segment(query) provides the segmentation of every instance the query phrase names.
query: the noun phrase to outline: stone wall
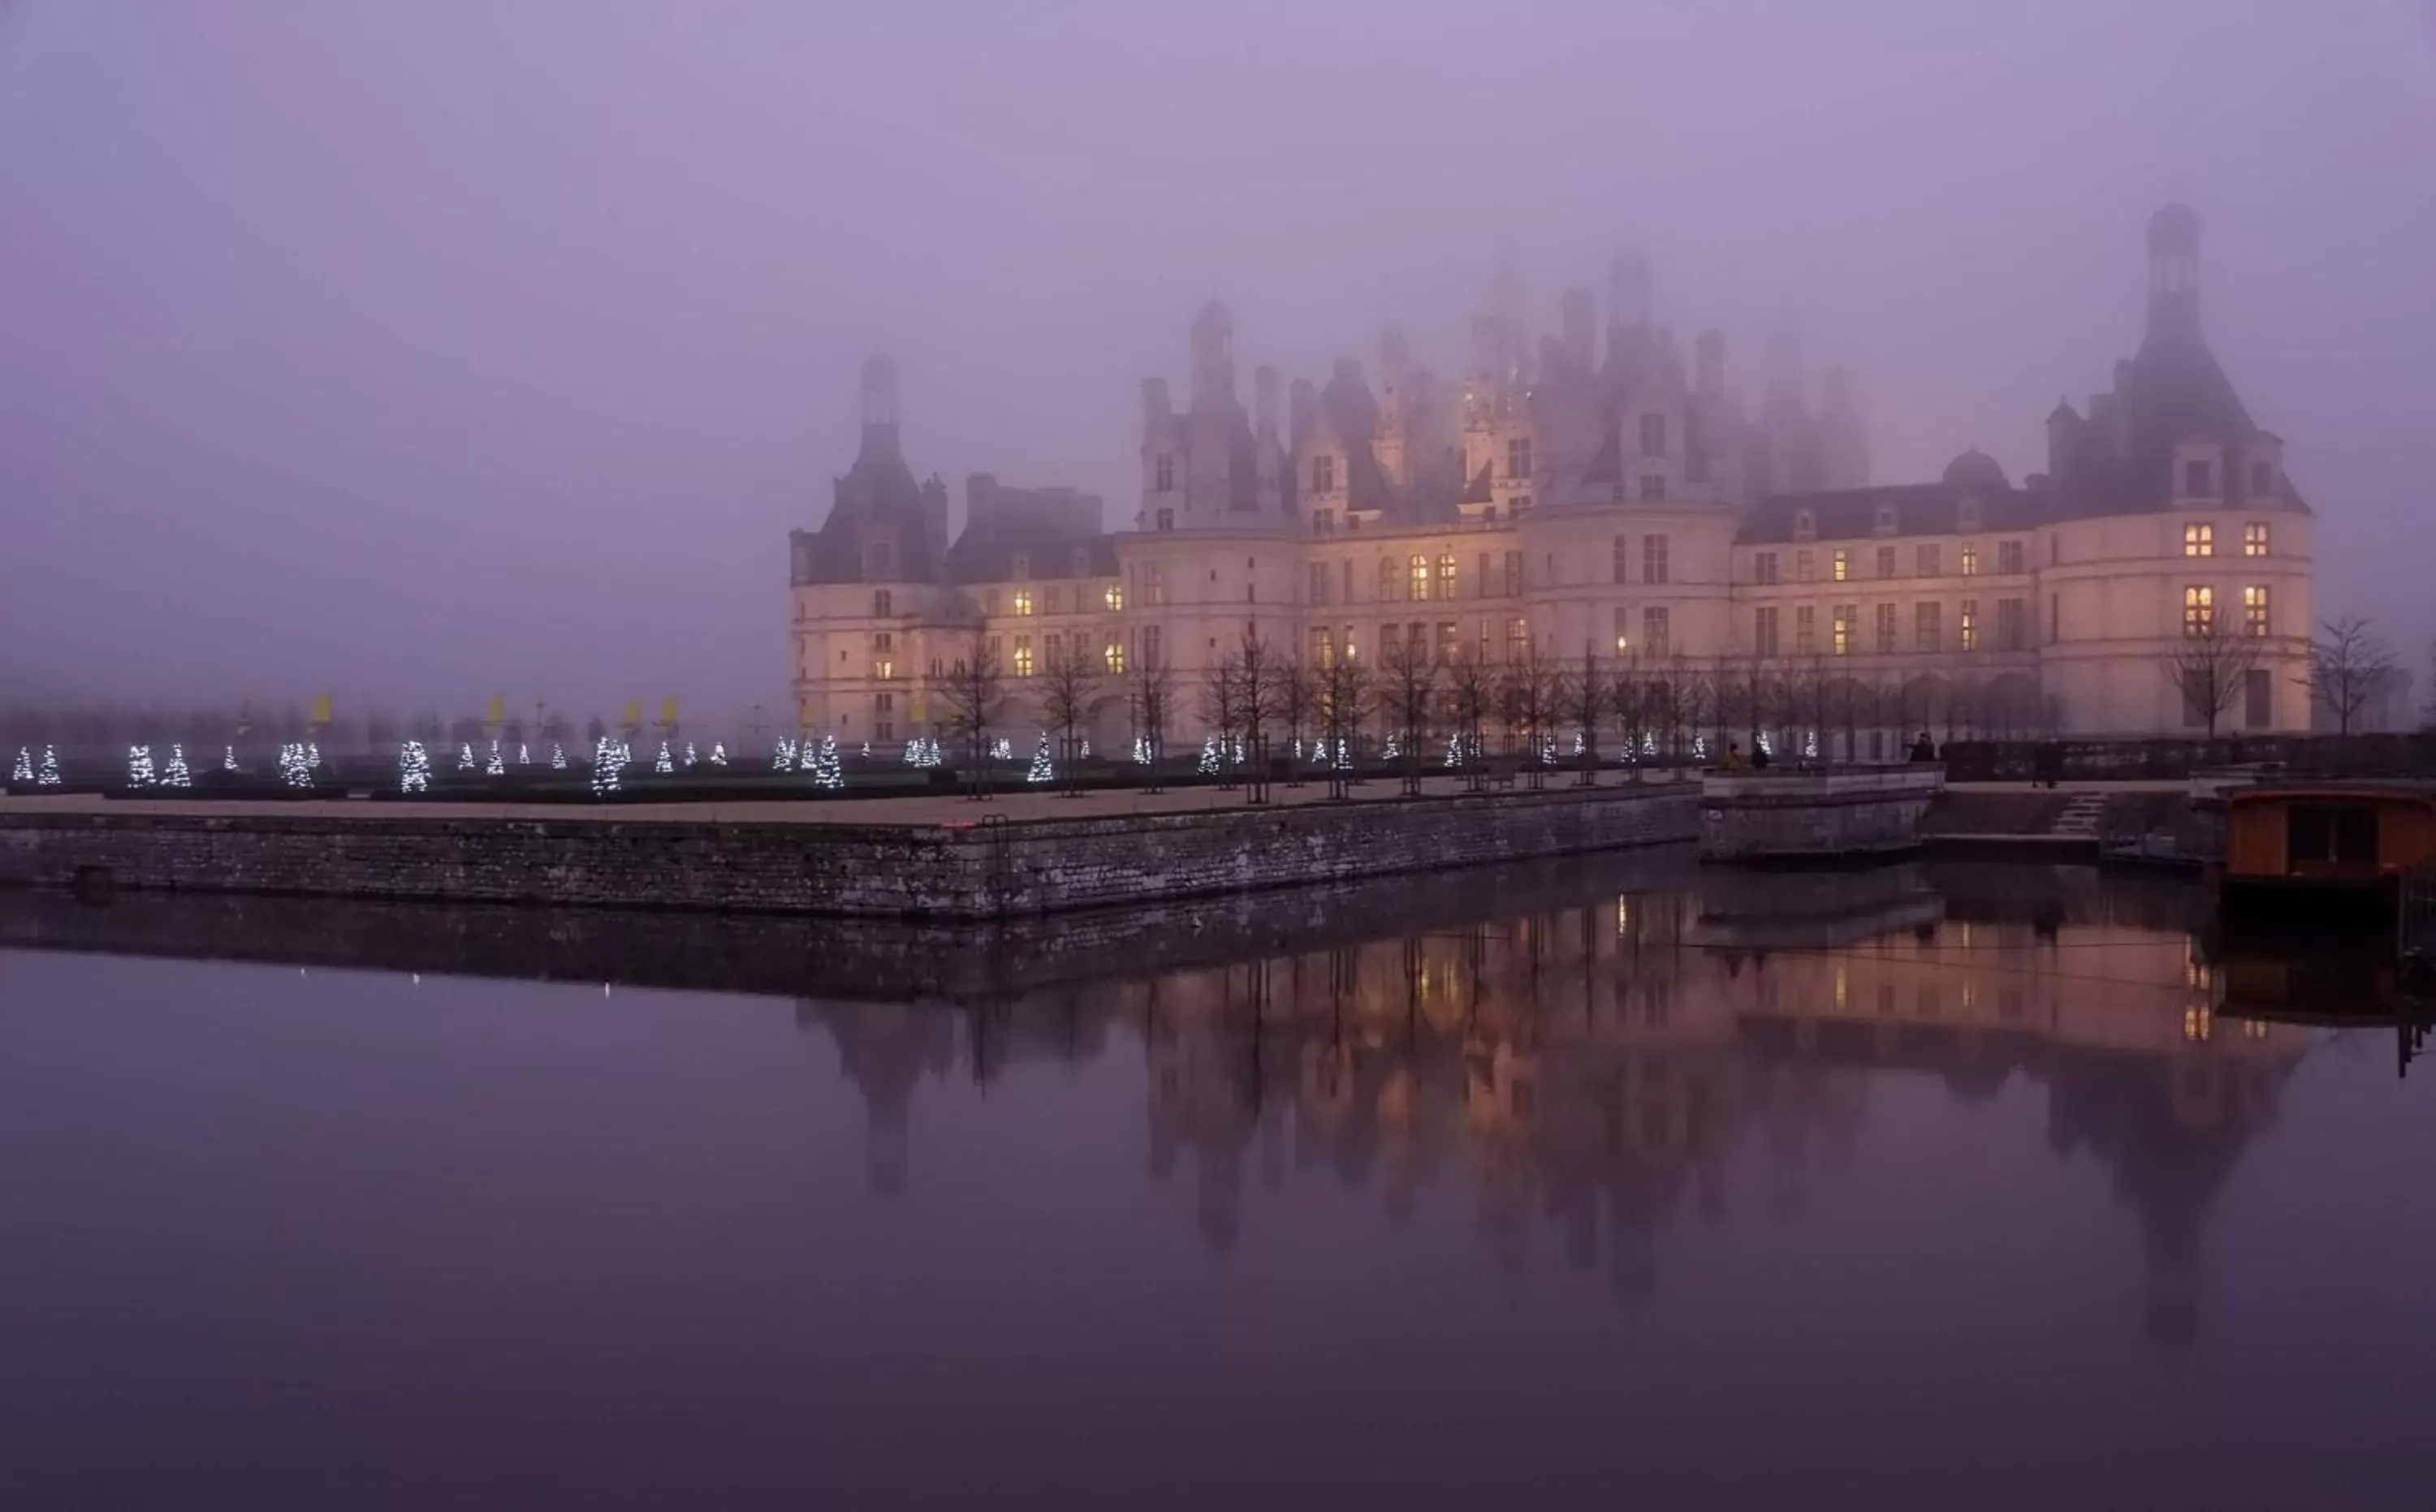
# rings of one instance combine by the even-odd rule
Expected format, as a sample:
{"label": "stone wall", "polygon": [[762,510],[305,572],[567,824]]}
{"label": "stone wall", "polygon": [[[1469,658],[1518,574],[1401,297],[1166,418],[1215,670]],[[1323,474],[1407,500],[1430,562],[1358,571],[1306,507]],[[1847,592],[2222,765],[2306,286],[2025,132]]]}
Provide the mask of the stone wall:
{"label": "stone wall", "polygon": [[1942,769],[1924,765],[1830,773],[1709,774],[1703,778],[1700,855],[1707,860],[1749,860],[1877,854],[1917,847],[1923,816],[1942,788]]}
{"label": "stone wall", "polygon": [[1621,787],[1021,823],[988,821],[962,827],[596,820],[422,819],[407,815],[323,816],[0,812],[0,885],[244,893],[884,917],[987,917],[1224,893],[1628,847],[1692,838],[1697,803],[1688,787]]}

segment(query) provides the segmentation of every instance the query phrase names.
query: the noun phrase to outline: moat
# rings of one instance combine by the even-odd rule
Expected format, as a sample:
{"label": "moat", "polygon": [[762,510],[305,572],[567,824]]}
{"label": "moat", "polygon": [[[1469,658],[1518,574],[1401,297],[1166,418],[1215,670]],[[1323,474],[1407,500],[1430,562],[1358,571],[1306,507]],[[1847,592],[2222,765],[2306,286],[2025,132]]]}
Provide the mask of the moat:
{"label": "moat", "polygon": [[2421,1065],[2397,1077],[2394,1031],[2282,1017],[2257,983],[2355,980],[2364,1008],[2386,985],[2373,963],[2222,939],[2197,888],[2067,868],[1910,864],[1854,874],[1718,875],[1668,851],[1474,871],[988,931],[280,899],[0,895],[0,1467],[12,1506],[416,1507],[1473,1506],[2384,1507],[2426,1500],[2417,1422],[2436,1383],[2436,1104]]}

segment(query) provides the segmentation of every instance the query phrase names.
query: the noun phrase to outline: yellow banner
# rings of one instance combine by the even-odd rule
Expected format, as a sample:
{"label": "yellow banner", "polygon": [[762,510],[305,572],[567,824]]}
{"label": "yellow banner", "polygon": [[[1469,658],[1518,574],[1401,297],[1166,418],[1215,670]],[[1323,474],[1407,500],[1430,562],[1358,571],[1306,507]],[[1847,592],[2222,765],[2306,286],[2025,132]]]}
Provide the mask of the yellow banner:
{"label": "yellow banner", "polygon": [[659,719],[663,729],[671,729],[677,724],[679,717],[679,699],[671,694],[664,700],[661,705]]}
{"label": "yellow banner", "polygon": [[505,696],[496,693],[490,697],[486,709],[485,723],[496,726],[503,722],[505,718]]}
{"label": "yellow banner", "polygon": [[327,726],[333,720],[333,696],[325,692],[313,696],[309,722],[318,726]]}
{"label": "yellow banner", "polygon": [[624,709],[622,723],[630,729],[639,729],[642,722],[642,702],[638,699],[629,701]]}

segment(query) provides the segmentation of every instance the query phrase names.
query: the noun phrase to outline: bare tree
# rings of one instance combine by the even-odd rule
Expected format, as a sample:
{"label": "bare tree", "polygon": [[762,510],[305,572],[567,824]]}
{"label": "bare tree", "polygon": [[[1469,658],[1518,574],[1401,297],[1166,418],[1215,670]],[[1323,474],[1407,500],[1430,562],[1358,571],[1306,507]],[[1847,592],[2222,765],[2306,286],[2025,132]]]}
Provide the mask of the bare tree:
{"label": "bare tree", "polygon": [[2164,671],[2181,692],[2186,717],[2203,723],[2208,740],[2217,738],[2219,722],[2243,694],[2248,674],[2257,667],[2263,646],[2263,637],[2224,634],[2211,621],[2183,637],[2165,659]]}
{"label": "bare tree", "polygon": [[1491,706],[1493,678],[1489,668],[1473,647],[1464,646],[1448,666],[1445,705],[1454,739],[1459,742],[1467,788],[1477,792],[1486,785],[1487,773],[1484,761],[1483,731]]}
{"label": "bare tree", "polygon": [[1266,731],[1281,719],[1283,678],[1277,656],[1268,643],[1247,625],[1234,655],[1238,716],[1244,738],[1244,758],[1265,775],[1267,768]]}
{"label": "bare tree", "polygon": [[1174,686],[1173,670],[1157,657],[1146,653],[1137,659],[1127,680],[1127,693],[1135,735],[1148,759],[1143,765],[1148,776],[1146,791],[1158,791],[1165,759],[1164,737],[1174,712]]}
{"label": "bare tree", "polygon": [[1579,784],[1595,785],[1599,759],[1598,732],[1612,686],[1598,657],[1594,642],[1586,642],[1580,663],[1559,676],[1560,717],[1574,722],[1582,741]]}
{"label": "bare tree", "polygon": [[1420,790],[1419,744],[1425,739],[1436,697],[1438,668],[1430,658],[1426,647],[1406,639],[1392,644],[1383,661],[1383,694],[1385,710],[1398,744],[1404,778],[1404,792],[1417,796]]}
{"label": "bare tree", "polygon": [[1658,685],[1644,676],[1638,647],[1627,647],[1611,678],[1609,704],[1617,718],[1627,763],[1630,769],[1632,781],[1640,782],[1651,721],[1659,711],[1652,707],[1658,696]]}
{"label": "bare tree", "polygon": [[1521,653],[1509,660],[1504,671],[1500,702],[1510,732],[1521,740],[1529,785],[1536,789],[1544,786],[1546,747],[1551,739],[1550,727],[1558,708],[1558,668],[1542,652],[1536,637],[1525,643]]}
{"label": "bare tree", "polygon": [[963,650],[937,677],[936,690],[946,710],[945,727],[966,751],[969,796],[980,797],[985,789],[989,734],[1003,715],[1005,706],[1004,677],[1000,652],[984,629],[972,630]]}
{"label": "bare tree", "polygon": [[2309,649],[2305,683],[2314,702],[2336,722],[2338,738],[2346,738],[2370,702],[2383,692],[2394,675],[2396,657],[2390,643],[2371,628],[2371,621],[2358,616],[2323,622]]}
{"label": "bare tree", "polygon": [[1355,780],[1359,740],[1375,701],[1374,684],[1368,669],[1355,659],[1349,646],[1331,658],[1320,674],[1318,714],[1332,797],[1345,797],[1350,781]]}
{"label": "bare tree", "polygon": [[1080,795],[1073,769],[1079,758],[1079,730],[1089,722],[1091,705],[1103,679],[1099,659],[1083,634],[1061,639],[1046,655],[1041,673],[1041,709],[1046,721],[1059,732],[1058,771],[1063,773],[1065,790],[1071,795]]}
{"label": "bare tree", "polygon": [[1301,757],[1304,734],[1313,727],[1318,701],[1317,672],[1298,653],[1280,660],[1276,670],[1277,696],[1276,704],[1277,716],[1296,759],[1289,763],[1288,786],[1298,787],[1303,784]]}
{"label": "bare tree", "polygon": [[1218,762],[1224,787],[1233,787],[1233,754],[1239,739],[1244,714],[1244,698],[1235,660],[1231,655],[1222,657],[1205,673],[1201,692],[1201,714],[1206,726],[1213,733],[1218,748]]}

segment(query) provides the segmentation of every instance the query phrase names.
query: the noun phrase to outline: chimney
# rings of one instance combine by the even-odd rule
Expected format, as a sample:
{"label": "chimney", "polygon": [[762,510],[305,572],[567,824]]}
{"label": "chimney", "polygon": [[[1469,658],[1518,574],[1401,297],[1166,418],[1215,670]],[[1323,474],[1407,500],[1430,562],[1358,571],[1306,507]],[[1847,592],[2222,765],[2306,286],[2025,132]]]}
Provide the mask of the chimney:
{"label": "chimney", "polygon": [[2198,281],[2200,225],[2198,215],[2185,205],[2171,202],[2151,215],[2148,228],[2149,299],[2147,339],[2152,341],[2197,340],[2200,336]]}
{"label": "chimney", "polygon": [[866,359],[861,370],[861,446],[863,454],[876,460],[899,455],[897,373],[892,359],[883,355],[873,355]]}
{"label": "chimney", "polygon": [[1696,389],[1702,397],[1722,400],[1725,390],[1725,344],[1722,333],[1713,328],[1701,332],[1696,339],[1695,347]]}
{"label": "chimney", "polygon": [[1256,370],[1253,382],[1254,397],[1254,419],[1256,438],[1265,443],[1276,440],[1279,421],[1280,383],[1279,376],[1275,368],[1263,366]]}

